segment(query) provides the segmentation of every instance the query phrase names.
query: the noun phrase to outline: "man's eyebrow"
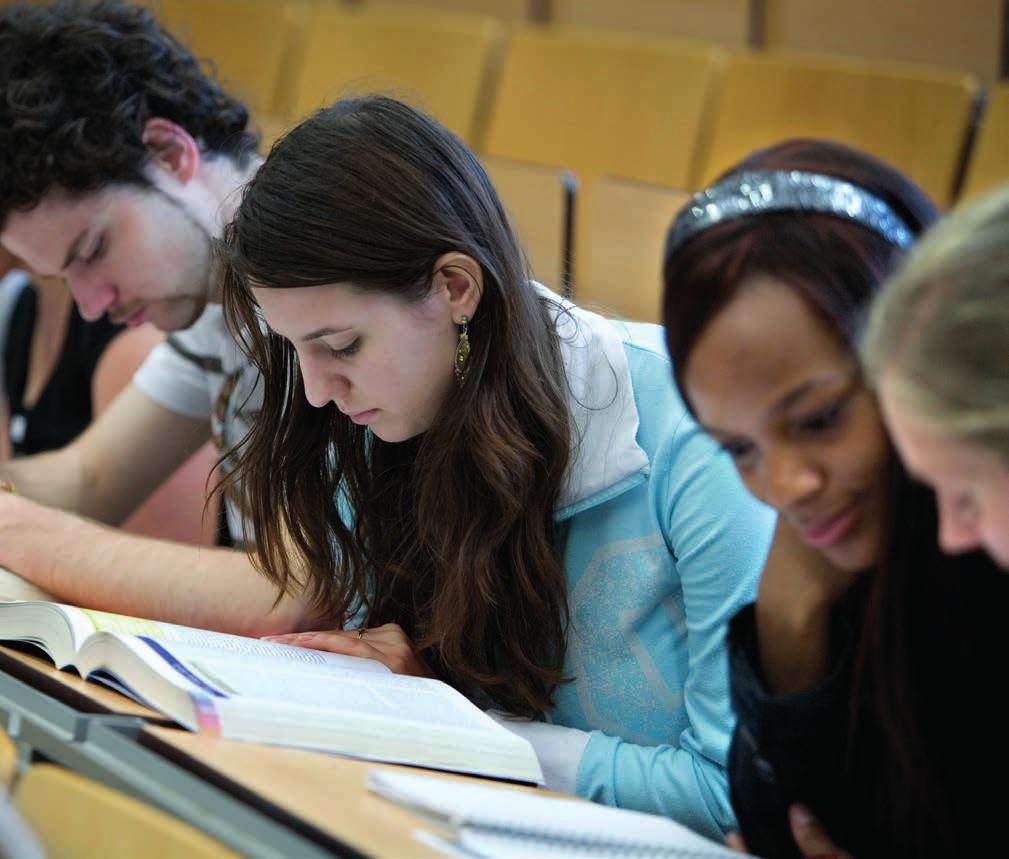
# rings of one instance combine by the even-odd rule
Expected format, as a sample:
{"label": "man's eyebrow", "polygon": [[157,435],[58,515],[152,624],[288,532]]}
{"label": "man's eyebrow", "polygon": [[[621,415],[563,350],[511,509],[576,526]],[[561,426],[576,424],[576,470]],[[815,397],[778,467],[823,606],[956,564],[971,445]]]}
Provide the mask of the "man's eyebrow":
{"label": "man's eyebrow", "polygon": [[347,328],[339,329],[331,327],[325,327],[314,331],[306,335],[301,338],[304,343],[322,337],[342,333],[353,329]]}
{"label": "man's eyebrow", "polygon": [[65,258],[61,267],[61,271],[66,270],[74,260],[79,250],[84,238],[87,233],[87,228],[83,228],[77,235],[71,243],[69,247]]}

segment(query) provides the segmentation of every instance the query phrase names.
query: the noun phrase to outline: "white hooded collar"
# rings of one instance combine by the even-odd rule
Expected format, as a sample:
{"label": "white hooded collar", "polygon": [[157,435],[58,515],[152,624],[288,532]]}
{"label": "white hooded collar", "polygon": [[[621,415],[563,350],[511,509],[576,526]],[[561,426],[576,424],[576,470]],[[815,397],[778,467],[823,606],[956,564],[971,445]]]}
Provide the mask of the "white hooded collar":
{"label": "white hooded collar", "polygon": [[616,488],[627,480],[647,471],[649,459],[636,440],[639,420],[620,324],[577,306],[536,283],[537,291],[557,305],[554,317],[566,379],[566,396],[571,416],[572,454],[558,504],[557,518],[565,518],[591,505],[597,495]]}

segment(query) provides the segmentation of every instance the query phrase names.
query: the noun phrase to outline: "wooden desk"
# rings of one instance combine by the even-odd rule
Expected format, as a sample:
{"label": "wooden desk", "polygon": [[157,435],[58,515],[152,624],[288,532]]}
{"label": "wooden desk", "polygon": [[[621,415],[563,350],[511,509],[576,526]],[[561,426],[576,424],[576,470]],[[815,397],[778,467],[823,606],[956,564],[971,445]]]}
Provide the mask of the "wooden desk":
{"label": "wooden desk", "polygon": [[46,657],[0,644],[0,670],[27,683],[34,688],[82,712],[137,716],[162,724],[175,724],[160,713],[136,702],[102,685],[84,680],[76,674],[56,669]]}
{"label": "wooden desk", "polygon": [[[152,727],[142,730],[140,742],[221,787],[235,792],[254,805],[278,809],[368,856],[431,857],[443,855],[413,839],[413,830],[433,828],[416,815],[369,792],[366,787],[366,773],[377,768],[403,769],[455,780],[475,781],[466,777],[355,760],[312,752],[216,739],[171,728]],[[509,786],[517,790],[535,790],[519,786]]]}

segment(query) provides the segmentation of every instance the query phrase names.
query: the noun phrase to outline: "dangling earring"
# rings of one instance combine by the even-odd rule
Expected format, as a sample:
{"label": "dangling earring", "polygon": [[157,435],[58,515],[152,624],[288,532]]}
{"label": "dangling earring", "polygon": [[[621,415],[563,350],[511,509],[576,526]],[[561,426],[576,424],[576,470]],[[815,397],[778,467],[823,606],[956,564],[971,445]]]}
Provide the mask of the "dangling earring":
{"label": "dangling earring", "polygon": [[455,375],[459,384],[462,385],[465,381],[468,370],[467,366],[470,353],[470,346],[468,334],[468,324],[469,320],[467,316],[462,316],[460,321],[461,329],[457,346],[455,353],[454,368]]}

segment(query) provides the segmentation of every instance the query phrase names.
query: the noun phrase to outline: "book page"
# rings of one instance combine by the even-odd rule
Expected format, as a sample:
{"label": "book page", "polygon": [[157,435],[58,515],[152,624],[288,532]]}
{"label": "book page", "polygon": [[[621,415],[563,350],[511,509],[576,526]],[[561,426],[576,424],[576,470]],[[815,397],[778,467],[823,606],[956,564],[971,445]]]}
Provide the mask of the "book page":
{"label": "book page", "polygon": [[10,601],[0,603],[0,639],[25,642],[38,646],[48,654],[59,669],[75,665],[75,658],[79,645],[90,632],[90,628],[76,608],[47,601]]}
{"label": "book page", "polygon": [[[538,762],[530,744],[498,724],[450,686],[433,679],[343,669],[338,665],[288,664],[206,649],[188,642],[167,642],[116,633],[94,635],[81,653],[92,663],[106,666],[140,697],[190,728],[230,739],[261,742],[342,753],[364,758],[414,764],[534,782],[543,781]],[[183,709],[171,694],[171,690],[183,690],[190,698]],[[155,675],[167,682],[152,682]]]}
{"label": "book page", "polygon": [[348,671],[339,664],[276,664],[222,651],[213,651],[188,642],[175,641],[166,647],[153,647],[141,637],[138,641],[114,634],[149,666],[171,678],[173,672],[183,680],[220,699],[219,708],[223,713],[229,709],[227,699],[233,699],[233,707],[248,711],[263,706],[270,708],[321,708],[332,714],[335,710],[365,714],[369,717],[436,723],[447,729],[512,735],[455,690],[440,681],[385,672],[365,675],[355,670]]}
{"label": "book page", "polygon": [[157,641],[179,645],[188,645],[203,653],[214,652],[221,655],[229,654],[246,659],[253,656],[257,662],[263,660],[291,665],[327,665],[345,670],[373,673],[391,673],[385,665],[377,661],[265,641],[258,639],[88,609],[77,609],[90,623],[91,632],[110,632],[149,637]]}

